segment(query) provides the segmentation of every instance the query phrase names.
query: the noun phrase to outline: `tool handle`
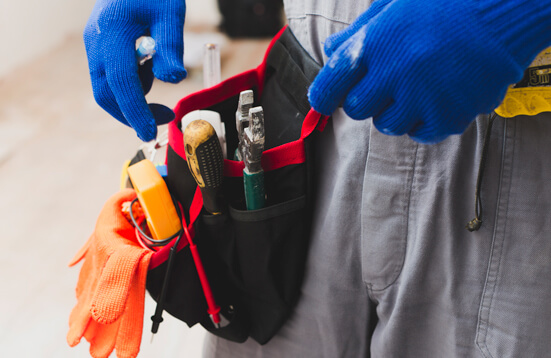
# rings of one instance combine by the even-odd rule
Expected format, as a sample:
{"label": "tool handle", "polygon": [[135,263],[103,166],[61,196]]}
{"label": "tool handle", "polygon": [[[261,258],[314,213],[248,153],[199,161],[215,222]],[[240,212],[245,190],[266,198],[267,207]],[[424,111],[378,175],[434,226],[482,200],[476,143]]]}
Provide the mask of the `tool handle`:
{"label": "tool handle", "polygon": [[193,120],[186,128],[184,132],[184,143],[188,166],[192,174],[201,190],[203,197],[205,209],[215,215],[220,214],[223,210],[224,206],[220,191],[223,178],[223,168],[224,162],[222,150],[218,138],[214,129],[210,123],[204,120]]}
{"label": "tool handle", "polygon": [[218,215],[222,213],[224,208],[224,200],[221,195],[218,188],[214,188],[200,187],[201,192],[203,199],[203,205],[206,211],[213,215]]}
{"label": "tool handle", "polygon": [[245,198],[247,210],[255,210],[263,208],[265,204],[264,174],[263,171],[253,173],[249,173],[246,168],[243,172]]}

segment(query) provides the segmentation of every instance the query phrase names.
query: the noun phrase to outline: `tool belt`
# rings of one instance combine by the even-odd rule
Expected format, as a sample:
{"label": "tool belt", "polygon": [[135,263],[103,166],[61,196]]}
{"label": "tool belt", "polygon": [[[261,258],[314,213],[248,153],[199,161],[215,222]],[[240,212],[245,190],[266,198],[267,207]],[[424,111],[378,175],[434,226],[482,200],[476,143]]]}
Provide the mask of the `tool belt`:
{"label": "tool belt", "polygon": [[[327,119],[311,109],[307,99],[307,91],[320,67],[299,44],[289,28],[285,28],[273,39],[261,64],[256,68],[237,75],[215,86],[192,94],[182,99],[175,108],[176,119],[169,124],[169,142],[167,150],[167,184],[172,196],[181,206],[183,216],[199,253],[214,297],[221,310],[223,324],[218,328],[212,323],[204,293],[192,255],[185,240],[181,240],[169,276],[163,307],[168,313],[192,326],[199,323],[215,335],[240,343],[251,337],[262,345],[268,342],[288,318],[299,296],[309,242],[314,189],[313,154],[317,133],[323,128]],[[182,117],[193,110],[210,110],[218,112],[225,124],[228,153],[233,153],[238,144],[235,117],[240,91],[253,89],[255,94],[255,106],[262,105],[265,117],[265,150],[262,156],[262,165],[265,175],[266,206],[258,210],[245,210],[243,182],[243,161],[224,160],[224,177],[222,189],[227,209],[221,215],[211,215],[202,208],[202,196],[187,166],[181,124]],[[170,244],[152,256],[147,279],[147,289],[155,300],[159,301],[168,266],[168,252]]]}

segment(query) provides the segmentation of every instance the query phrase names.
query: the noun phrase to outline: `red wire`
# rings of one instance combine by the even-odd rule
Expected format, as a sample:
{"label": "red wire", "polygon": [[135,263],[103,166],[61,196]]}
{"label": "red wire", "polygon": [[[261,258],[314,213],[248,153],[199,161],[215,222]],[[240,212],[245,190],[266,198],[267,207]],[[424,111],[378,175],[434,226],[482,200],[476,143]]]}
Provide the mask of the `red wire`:
{"label": "red wire", "polygon": [[[216,303],[203,265],[196,245],[194,244],[186,223],[184,217],[181,217],[183,231],[190,246],[190,250],[196,267],[203,291],[208,306],[207,313],[211,316],[212,320],[215,324],[219,324],[221,322],[220,315],[220,308]],[[202,200],[200,191],[197,190],[192,206],[190,210],[191,219],[191,223],[193,223],[199,214],[202,207]],[[157,247],[151,248],[143,241],[147,241],[141,234],[137,228],[135,228],[137,238],[142,246],[150,250],[158,252],[163,249],[167,249],[169,245],[162,247]],[[141,225],[146,216],[141,216],[139,222],[137,221],[138,225]],[[191,224],[189,228],[194,228]],[[176,242],[175,240],[172,244],[173,246]],[[180,210],[182,210],[180,203]]]}
{"label": "red wire", "polygon": [[207,312],[211,315],[212,319],[215,324],[220,324],[220,314],[219,316],[220,308],[216,303],[207,277],[198,252],[197,247],[193,242],[186,225],[184,222],[183,229],[188,241],[190,246],[190,250],[192,254],[201,284],[203,288],[204,294],[207,302],[208,308]]}
{"label": "red wire", "polygon": [[[138,228],[139,227],[135,227],[135,233],[137,240],[142,247],[151,251],[157,252],[160,249],[156,247],[152,247],[148,246],[145,242],[148,241],[143,237]],[[145,215],[141,215],[136,221],[138,225],[142,225],[142,224],[145,219]]]}

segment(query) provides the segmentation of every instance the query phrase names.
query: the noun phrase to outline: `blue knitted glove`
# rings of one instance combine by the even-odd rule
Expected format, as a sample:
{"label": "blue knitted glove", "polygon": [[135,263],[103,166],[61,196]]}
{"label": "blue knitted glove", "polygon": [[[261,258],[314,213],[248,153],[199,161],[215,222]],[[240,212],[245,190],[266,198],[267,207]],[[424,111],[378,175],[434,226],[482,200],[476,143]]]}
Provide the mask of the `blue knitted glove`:
{"label": "blue knitted glove", "polygon": [[[157,132],[157,125],[164,124],[174,118],[174,113],[168,108],[159,104],[148,105],[144,97],[150,89],[153,81],[153,75],[162,81],[177,83],[187,76],[183,63],[183,28],[185,16],[185,0],[97,0],[84,31],[84,37],[94,96],[99,105],[119,121],[134,128],[139,138],[146,142],[155,139]],[[156,52],[151,61],[147,61],[142,67],[138,65],[135,53],[137,39],[144,35],[150,35],[156,42]]]}
{"label": "blue knitted glove", "polygon": [[499,105],[509,85],[520,80],[524,70],[538,53],[551,44],[551,0],[376,0],[371,7],[346,29],[329,37],[325,43],[325,51],[329,58],[310,88],[309,97],[312,107],[323,114],[329,115],[342,103],[346,114],[355,119],[373,118],[374,124],[381,132],[392,135],[409,134],[414,140],[425,143],[439,142],[451,134],[462,133],[478,114],[491,112]]}

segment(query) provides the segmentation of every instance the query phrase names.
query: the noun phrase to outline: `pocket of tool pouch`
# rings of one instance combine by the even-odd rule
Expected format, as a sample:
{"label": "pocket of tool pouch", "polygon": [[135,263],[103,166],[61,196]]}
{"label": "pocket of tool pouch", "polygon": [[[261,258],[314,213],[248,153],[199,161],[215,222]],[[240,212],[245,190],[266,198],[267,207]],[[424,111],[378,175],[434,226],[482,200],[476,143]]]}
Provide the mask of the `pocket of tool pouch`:
{"label": "pocket of tool pouch", "polygon": [[[246,315],[250,328],[250,336],[261,343],[267,342],[285,321],[298,297],[301,282],[308,243],[306,197],[302,196],[258,210],[249,211],[230,208],[226,217],[205,215],[201,220],[201,232],[203,244],[215,247],[219,259],[224,263],[222,272],[223,280],[233,283],[232,292],[222,292],[221,301],[235,300],[241,315]],[[218,286],[222,283],[215,277],[213,286]]]}

